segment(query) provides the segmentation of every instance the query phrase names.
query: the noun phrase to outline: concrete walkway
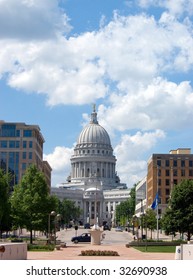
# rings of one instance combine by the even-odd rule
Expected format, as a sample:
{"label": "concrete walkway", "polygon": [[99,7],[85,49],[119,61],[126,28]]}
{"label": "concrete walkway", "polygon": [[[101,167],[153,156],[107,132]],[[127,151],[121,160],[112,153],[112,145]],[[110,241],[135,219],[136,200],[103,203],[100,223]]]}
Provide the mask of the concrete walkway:
{"label": "concrete walkway", "polygon": [[[27,259],[30,260],[94,260],[149,260],[174,260],[175,258],[175,253],[149,253],[147,252],[143,253],[133,248],[127,248],[125,245],[121,244],[114,244],[113,246],[109,245],[100,245],[80,244],[73,244],[64,248],[50,252],[28,252]],[[119,255],[120,256],[80,256],[82,250],[110,250],[117,251]]]}

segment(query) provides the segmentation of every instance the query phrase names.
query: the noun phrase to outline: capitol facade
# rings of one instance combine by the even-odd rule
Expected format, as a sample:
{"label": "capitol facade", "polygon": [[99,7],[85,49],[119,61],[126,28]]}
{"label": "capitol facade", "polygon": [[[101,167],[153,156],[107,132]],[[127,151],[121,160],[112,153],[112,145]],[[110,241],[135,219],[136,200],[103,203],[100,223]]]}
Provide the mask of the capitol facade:
{"label": "capitol facade", "polygon": [[115,225],[116,223],[115,215],[116,207],[119,203],[128,199],[130,195],[130,191],[125,184],[121,183],[116,171],[116,158],[113,154],[113,150],[108,132],[98,123],[95,106],[93,106],[93,111],[91,114],[90,123],[85,127],[83,129],[78,138],[74,149],[74,153],[71,158],[71,174],[68,178],[66,183],[62,183],[56,186],[51,188],[51,193],[57,196],[60,200],[67,199],[75,201],[75,204],[83,210],[79,220],[83,224],[88,223],[93,224],[97,222],[100,225],[107,223],[110,225]]}

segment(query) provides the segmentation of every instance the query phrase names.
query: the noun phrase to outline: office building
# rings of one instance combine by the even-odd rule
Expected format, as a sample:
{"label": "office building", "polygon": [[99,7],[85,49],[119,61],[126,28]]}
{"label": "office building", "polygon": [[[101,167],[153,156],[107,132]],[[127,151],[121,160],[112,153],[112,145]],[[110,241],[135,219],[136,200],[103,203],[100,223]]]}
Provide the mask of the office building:
{"label": "office building", "polygon": [[40,129],[38,125],[29,125],[22,123],[10,122],[0,121],[0,168],[6,171],[6,173],[10,173],[12,178],[10,183],[11,187],[19,183],[26,170],[30,164],[35,164],[40,171],[44,172],[48,186],[51,187],[51,168],[48,162],[43,161],[43,145],[45,141],[41,133]]}
{"label": "office building", "polygon": [[173,188],[178,184],[184,179],[193,179],[193,154],[191,154],[191,149],[187,148],[180,148],[176,150],[171,150],[169,154],[153,154],[148,161],[147,182],[146,181],[147,187],[147,207],[151,207],[153,201],[156,195],[157,191],[159,195],[159,206],[158,211],[160,216],[163,214],[168,204],[169,199]]}
{"label": "office building", "polygon": [[141,214],[145,214],[147,205],[147,187],[147,178],[146,176],[137,184],[136,188],[135,205],[135,215],[138,217],[140,217]]}

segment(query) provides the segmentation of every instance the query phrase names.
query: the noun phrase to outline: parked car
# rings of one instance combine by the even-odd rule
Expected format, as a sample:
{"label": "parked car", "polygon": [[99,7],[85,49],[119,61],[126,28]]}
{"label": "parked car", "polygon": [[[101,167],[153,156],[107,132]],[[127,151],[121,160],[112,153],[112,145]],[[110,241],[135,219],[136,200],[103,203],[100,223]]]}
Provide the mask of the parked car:
{"label": "parked car", "polygon": [[91,224],[88,223],[84,224],[84,229],[90,229],[90,225]]}
{"label": "parked car", "polygon": [[75,243],[84,242],[91,242],[91,237],[90,233],[84,233],[79,236],[76,236],[71,238],[71,241]]}
{"label": "parked car", "polygon": [[118,232],[122,232],[123,230],[124,229],[120,226],[119,226],[115,228],[115,231]]}
{"label": "parked car", "polygon": [[109,230],[110,232],[111,228],[106,224],[103,226],[103,230]]}

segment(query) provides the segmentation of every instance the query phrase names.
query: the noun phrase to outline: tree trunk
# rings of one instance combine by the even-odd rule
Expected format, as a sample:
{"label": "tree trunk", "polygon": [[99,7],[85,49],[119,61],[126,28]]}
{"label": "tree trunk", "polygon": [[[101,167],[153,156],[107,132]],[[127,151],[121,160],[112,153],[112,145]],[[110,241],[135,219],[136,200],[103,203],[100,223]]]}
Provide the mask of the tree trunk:
{"label": "tree trunk", "polygon": [[33,240],[32,229],[30,229],[30,244],[33,244]]}
{"label": "tree trunk", "polygon": [[187,237],[187,241],[190,241],[191,235],[191,234],[188,230]]}

